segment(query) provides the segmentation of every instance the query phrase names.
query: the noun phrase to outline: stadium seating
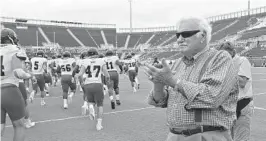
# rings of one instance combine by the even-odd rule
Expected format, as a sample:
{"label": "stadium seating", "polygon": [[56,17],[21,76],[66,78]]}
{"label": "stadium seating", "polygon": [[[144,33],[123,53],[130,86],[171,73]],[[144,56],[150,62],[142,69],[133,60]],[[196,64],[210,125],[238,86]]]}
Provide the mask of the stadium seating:
{"label": "stadium seating", "polygon": [[234,21],[234,19],[229,19],[225,20],[217,21],[213,23],[212,24],[212,28],[213,26],[212,33],[214,33],[222,29]]}
{"label": "stadium seating", "polygon": [[100,47],[100,46],[105,44],[103,38],[101,34],[101,30],[97,29],[84,29],[87,31],[97,44],[98,47]]}
{"label": "stadium seating", "polygon": [[152,45],[154,46],[158,46],[168,39],[174,35],[175,35],[175,32],[177,31],[168,31],[167,33],[156,42]]}
{"label": "stadium seating", "polygon": [[240,38],[237,40],[246,40],[251,38],[258,37],[264,35],[266,35],[266,27],[260,27],[262,28],[258,28],[254,29],[244,32]]}
{"label": "stadium seating", "polygon": [[91,47],[97,47],[96,43],[94,41],[91,36],[90,36],[86,30],[87,29],[81,28],[70,28],[70,29],[75,36],[86,46]]}
{"label": "stadium seating", "polygon": [[61,46],[68,47],[73,47],[82,46],[67,32],[67,28],[66,27],[54,26],[44,26],[40,27],[42,28],[44,32],[47,36],[51,42],[57,43]]}
{"label": "stadium seating", "polygon": [[128,44],[128,48],[134,48],[136,44],[137,44],[141,37],[141,34],[130,34],[129,33],[130,37]]}
{"label": "stadium seating", "polygon": [[137,45],[141,44],[145,44],[151,37],[151,36],[154,34],[150,32],[146,33],[145,32],[141,33],[141,38],[138,44]]}
{"label": "stadium seating", "polygon": [[[89,47],[100,47],[106,45],[111,45],[118,48],[125,47],[128,49],[139,49],[144,44],[153,49],[160,48],[161,46],[168,47],[175,47],[176,42],[175,31],[169,27],[169,31],[161,30],[148,31],[128,32],[118,32],[116,28],[102,28],[98,27],[96,28],[64,26],[59,24],[50,25],[42,24],[30,24],[11,22],[3,22],[4,27],[13,29],[18,34],[21,46],[42,46],[48,43],[57,43],[63,47],[78,47],[82,46]],[[248,55],[258,57],[266,56],[266,52],[265,49],[259,46],[251,47],[248,42],[256,42],[258,38],[266,34],[266,11],[259,14],[252,14],[249,16],[244,16],[237,18],[235,17],[211,22],[212,28],[212,34],[213,34],[211,42],[213,44],[218,44],[222,41],[229,39],[238,42],[242,42],[237,47],[237,53],[244,55]],[[145,53],[140,57],[146,58],[153,57],[173,59],[180,57],[179,53],[166,50],[160,50],[157,52]],[[251,48],[247,50],[246,48]]]}
{"label": "stadium seating", "polygon": [[261,57],[266,56],[266,48],[264,47],[265,48],[261,47],[256,47],[254,48],[253,48],[245,53],[246,56],[259,57]]}
{"label": "stadium seating", "polygon": [[128,34],[129,33],[118,33],[117,36],[117,47],[124,47],[125,45]]}
{"label": "stadium seating", "polygon": [[103,31],[107,41],[107,43],[113,45],[115,48],[116,44],[116,29],[114,28],[110,28],[112,29],[105,28],[107,29],[102,29],[102,31]]}
{"label": "stadium seating", "polygon": [[[36,26],[32,25],[30,25],[25,28],[18,28],[16,24],[4,24],[4,27],[13,29],[17,34],[19,39],[20,39],[20,41],[19,43],[24,46],[42,46],[46,41],[45,40],[42,36],[38,30],[38,28]],[[38,42],[38,45],[37,44]]]}

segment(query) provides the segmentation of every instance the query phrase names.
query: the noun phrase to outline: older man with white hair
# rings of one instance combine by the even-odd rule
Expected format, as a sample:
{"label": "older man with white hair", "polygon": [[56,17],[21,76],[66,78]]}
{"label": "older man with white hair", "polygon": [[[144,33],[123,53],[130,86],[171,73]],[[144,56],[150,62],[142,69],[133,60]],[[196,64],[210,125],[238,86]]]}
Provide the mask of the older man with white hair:
{"label": "older man with white hair", "polygon": [[178,22],[176,35],[177,37],[177,41],[183,57],[175,61],[171,69],[163,58],[162,63],[163,68],[156,68],[150,65],[146,64],[146,73],[149,77],[149,80],[153,82],[153,88],[148,98],[149,104],[159,107],[167,107],[167,122],[169,127],[170,133],[168,134],[167,141],[231,141],[230,129],[232,128],[233,122],[236,118],[236,107],[238,94],[237,79],[237,71],[234,67],[231,56],[225,51],[219,51],[208,46],[211,39],[211,27],[205,19],[192,17],[190,18],[182,19]]}

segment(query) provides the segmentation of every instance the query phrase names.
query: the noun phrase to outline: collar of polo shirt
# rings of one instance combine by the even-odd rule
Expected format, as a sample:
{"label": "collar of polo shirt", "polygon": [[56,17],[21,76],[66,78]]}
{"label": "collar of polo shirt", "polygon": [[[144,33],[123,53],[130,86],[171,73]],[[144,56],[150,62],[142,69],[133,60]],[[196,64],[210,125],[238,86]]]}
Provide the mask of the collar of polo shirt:
{"label": "collar of polo shirt", "polygon": [[196,54],[191,58],[189,58],[185,56],[184,56],[182,60],[183,60],[186,65],[190,65],[194,63],[193,62],[199,58],[199,56],[200,56],[205,53],[205,52],[209,50],[209,46],[206,46],[205,48]]}

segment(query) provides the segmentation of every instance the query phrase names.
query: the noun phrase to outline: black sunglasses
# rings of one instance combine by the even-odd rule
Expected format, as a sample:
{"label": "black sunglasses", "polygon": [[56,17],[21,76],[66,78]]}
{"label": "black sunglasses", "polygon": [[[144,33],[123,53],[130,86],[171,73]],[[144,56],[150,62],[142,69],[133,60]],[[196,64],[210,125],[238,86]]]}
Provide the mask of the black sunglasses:
{"label": "black sunglasses", "polygon": [[176,34],[177,40],[180,36],[180,34],[183,38],[187,38],[192,36],[201,31],[199,30],[191,30],[193,31],[189,31],[177,32]]}

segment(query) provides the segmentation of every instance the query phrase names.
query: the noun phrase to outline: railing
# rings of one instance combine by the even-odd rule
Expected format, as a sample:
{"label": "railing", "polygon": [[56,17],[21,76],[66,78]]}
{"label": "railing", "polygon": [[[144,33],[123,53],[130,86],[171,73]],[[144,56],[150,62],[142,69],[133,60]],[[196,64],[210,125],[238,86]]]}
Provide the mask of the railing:
{"label": "railing", "polygon": [[265,13],[266,11],[266,6],[264,6],[262,7],[255,8],[248,10],[238,11],[236,12],[224,14],[215,16],[209,17],[206,19],[210,22],[213,22],[221,20],[236,18],[244,17],[245,16],[249,16]]}
{"label": "railing", "polygon": [[[140,28],[132,28],[132,32],[134,33],[149,32],[157,32],[170,31],[174,31],[176,30],[176,26],[167,26],[163,27],[156,27]],[[130,28],[118,28],[117,31],[119,33],[130,33]]]}
{"label": "railing", "polygon": [[47,20],[31,19],[27,19],[11,17],[1,17],[1,23],[12,23],[23,24],[28,25],[26,24],[35,25],[51,25],[58,26],[73,27],[90,28],[116,28],[116,24],[109,24],[87,23],[77,22],[65,21]]}

